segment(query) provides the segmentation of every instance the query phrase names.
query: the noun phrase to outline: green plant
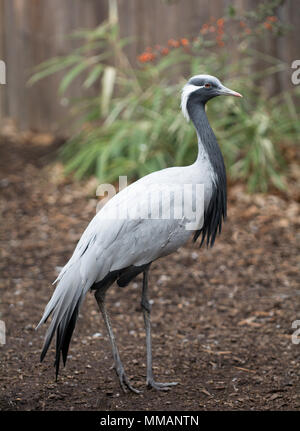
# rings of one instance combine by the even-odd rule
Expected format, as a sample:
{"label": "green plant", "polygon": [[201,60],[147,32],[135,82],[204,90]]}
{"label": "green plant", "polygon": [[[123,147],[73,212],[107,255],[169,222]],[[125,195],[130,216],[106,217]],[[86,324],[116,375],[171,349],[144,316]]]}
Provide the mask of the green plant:
{"label": "green plant", "polygon": [[[278,60],[254,51],[252,41],[271,31],[276,35],[283,33],[284,28],[272,13],[278,1],[273,1],[271,6],[240,16],[230,7],[226,16],[203,25],[197,37],[192,39],[169,40],[167,47],[148,47],[138,58],[140,65],[132,68],[122,50],[128,40],[120,40],[116,22],[107,22],[92,30],[81,30],[72,35],[81,41],[81,45],[68,56],[52,59],[38,66],[30,82],[33,83],[60,70],[67,70],[60,84],[59,93],[64,93],[75,78],[81,75],[83,89],[98,85],[95,97],[87,97],[74,103],[71,111],[80,118],[80,129],[63,146],[61,153],[67,172],[74,172],[77,178],[93,174],[101,181],[115,181],[119,175],[127,175],[129,179],[134,179],[155,170],[172,165],[183,165],[193,162],[196,156],[195,134],[193,128],[185,122],[179,109],[180,90],[184,82],[183,78],[173,78],[179,75],[189,76],[201,73],[216,75],[229,86],[243,93],[244,98],[241,104],[225,97],[220,104],[216,99],[209,104],[208,113],[220,143],[230,177],[247,182],[249,190],[266,190],[271,183],[278,188],[285,187],[282,175],[284,164],[280,151],[280,142],[293,142],[299,132],[296,111],[291,97],[285,100],[282,94],[269,98],[260,84],[262,78],[287,69],[287,65]],[[234,44],[239,59],[231,62],[223,48],[225,44]],[[266,64],[264,71],[255,72],[255,60],[259,54]]]}

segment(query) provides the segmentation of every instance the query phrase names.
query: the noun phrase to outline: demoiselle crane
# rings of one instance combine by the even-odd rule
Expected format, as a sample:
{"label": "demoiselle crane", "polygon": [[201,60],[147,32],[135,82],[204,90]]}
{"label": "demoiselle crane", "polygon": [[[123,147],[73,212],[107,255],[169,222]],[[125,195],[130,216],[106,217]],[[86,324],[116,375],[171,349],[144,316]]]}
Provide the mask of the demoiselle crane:
{"label": "demoiselle crane", "polygon": [[[221,233],[222,220],[226,218],[227,195],[226,190],[226,174],[223,157],[205,111],[206,102],[219,95],[243,96],[227,88],[215,77],[208,75],[198,75],[191,78],[183,88],[181,99],[182,111],[187,120],[191,119],[196,129],[198,140],[198,158],[191,166],[168,168],[149,174],[125,188],[108,201],[91,221],[81,237],[68,263],[64,266],[56,280],[58,284],[45,310],[38,327],[52,314],[52,319],[47,331],[41,356],[41,362],[45,356],[55,332],[57,336],[55,364],[57,378],[61,354],[65,366],[69,346],[81,303],[89,290],[95,290],[95,296],[106,326],[111,344],[115,369],[122,388],[126,392],[126,387],[134,392],[139,392],[130,384],[123,367],[105,303],[107,289],[116,281],[120,287],[124,287],[139,274],[143,272],[143,282],[141,299],[146,333],[147,361],[147,377],[146,382],[149,387],[166,390],[177,382],[163,383],[156,382],[153,377],[150,317],[150,306],[148,298],[148,281],[149,269],[152,262],[175,251],[193,236],[195,242],[200,235],[201,245],[205,242],[209,246],[213,246],[217,233]],[[186,211],[185,208],[196,208],[196,215],[194,210]],[[151,213],[152,208],[156,208],[154,217]],[[201,185],[199,194],[196,185]]]}

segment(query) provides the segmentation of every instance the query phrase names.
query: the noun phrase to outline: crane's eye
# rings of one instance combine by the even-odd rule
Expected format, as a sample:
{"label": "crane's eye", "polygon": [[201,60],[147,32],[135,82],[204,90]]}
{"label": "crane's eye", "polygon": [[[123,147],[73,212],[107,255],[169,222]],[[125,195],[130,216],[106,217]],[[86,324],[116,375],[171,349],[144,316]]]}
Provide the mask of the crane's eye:
{"label": "crane's eye", "polygon": [[209,83],[207,83],[203,86],[205,86],[205,88],[211,88],[211,84]]}

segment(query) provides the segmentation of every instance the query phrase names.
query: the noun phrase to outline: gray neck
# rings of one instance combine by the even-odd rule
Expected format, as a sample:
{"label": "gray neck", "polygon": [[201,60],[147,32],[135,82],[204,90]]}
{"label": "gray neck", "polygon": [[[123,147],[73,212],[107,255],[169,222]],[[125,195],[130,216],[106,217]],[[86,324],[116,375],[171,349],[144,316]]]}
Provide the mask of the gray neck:
{"label": "gray neck", "polygon": [[191,119],[196,129],[198,138],[198,158],[200,161],[205,153],[208,157],[215,174],[217,177],[221,176],[220,180],[226,178],[225,168],[222,154],[220,149],[215,135],[209,123],[205,110],[205,104],[200,102],[200,103],[189,99],[188,104],[188,112]]}
{"label": "gray neck", "polygon": [[190,96],[187,103],[187,107],[188,113],[196,129],[198,137],[198,157],[197,161],[201,164],[201,160],[208,157],[214,174],[213,179],[213,183],[212,196],[207,209],[206,208],[204,219],[204,224],[201,230],[196,232],[195,236],[196,240],[202,232],[202,238],[201,245],[204,241],[205,237],[207,238],[207,244],[213,245],[217,232],[221,232],[222,220],[226,218],[227,196],[226,173],[223,157],[214,133],[209,123],[205,110],[205,103],[201,102],[195,97]]}

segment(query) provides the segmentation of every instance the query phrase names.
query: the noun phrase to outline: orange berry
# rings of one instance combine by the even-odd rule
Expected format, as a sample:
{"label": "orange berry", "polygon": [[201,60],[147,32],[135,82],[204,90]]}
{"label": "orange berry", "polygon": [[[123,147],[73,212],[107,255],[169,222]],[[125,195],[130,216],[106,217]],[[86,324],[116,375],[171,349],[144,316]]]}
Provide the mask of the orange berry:
{"label": "orange berry", "polygon": [[138,56],[138,61],[140,62],[144,62],[144,54],[142,54]]}
{"label": "orange berry", "polygon": [[264,25],[266,29],[271,30],[272,28],[272,24],[271,23],[266,21],[265,23],[264,21]]}
{"label": "orange berry", "polygon": [[273,22],[275,22],[279,19],[275,16],[269,16],[268,15],[267,20]]}
{"label": "orange berry", "polygon": [[143,53],[139,56],[138,57],[138,61],[142,63],[144,63],[154,60],[156,56],[155,54],[149,52],[145,52]]}
{"label": "orange berry", "polygon": [[176,48],[180,46],[180,42],[176,40],[172,39],[171,38],[168,42],[168,45],[171,47]]}
{"label": "orange berry", "polygon": [[189,44],[189,43],[188,39],[184,38],[182,38],[181,41],[181,45],[184,46],[188,46]]}

